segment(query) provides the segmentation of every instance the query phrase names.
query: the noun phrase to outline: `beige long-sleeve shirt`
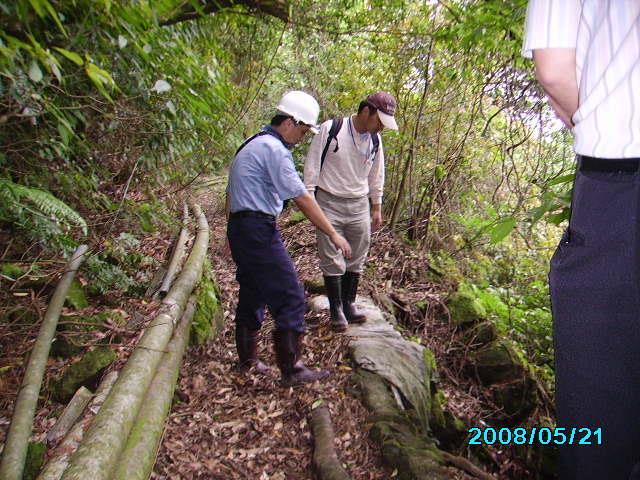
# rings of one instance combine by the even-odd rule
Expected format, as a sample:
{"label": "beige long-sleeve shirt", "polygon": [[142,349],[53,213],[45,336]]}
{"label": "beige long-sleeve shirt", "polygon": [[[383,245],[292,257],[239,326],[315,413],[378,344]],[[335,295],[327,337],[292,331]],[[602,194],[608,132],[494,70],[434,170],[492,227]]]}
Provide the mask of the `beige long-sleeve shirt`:
{"label": "beige long-sleeve shirt", "polygon": [[372,158],[373,143],[369,134],[361,135],[354,129],[349,117],[345,117],[337,137],[339,148],[335,153],[336,140],[332,140],[321,170],[320,166],[322,152],[326,143],[331,125],[331,119],[321,125],[319,134],[314,136],[305,161],[304,172],[304,183],[307,189],[312,194],[315,190],[316,186],[336,196],[344,198],[353,198],[364,197],[368,195],[374,205],[381,204],[384,184],[384,155],[381,141],[376,155]]}

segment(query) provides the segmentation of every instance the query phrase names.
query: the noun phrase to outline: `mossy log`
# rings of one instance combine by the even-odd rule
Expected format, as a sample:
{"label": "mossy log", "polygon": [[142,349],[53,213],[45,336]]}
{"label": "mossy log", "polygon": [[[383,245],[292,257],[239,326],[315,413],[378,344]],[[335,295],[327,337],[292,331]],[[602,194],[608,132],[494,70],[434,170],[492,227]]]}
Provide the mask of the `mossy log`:
{"label": "mossy log", "polygon": [[335,451],[333,426],[332,425],[328,408],[324,406],[320,406],[312,411],[310,418],[310,424],[314,439],[314,445],[313,464],[319,480],[350,480],[349,475],[342,466]]}
{"label": "mossy log", "polygon": [[48,445],[54,445],[68,433],[82,413],[94,394],[90,390],[83,386],[76,391],[76,392],[56,423],[47,434],[46,439]]}
{"label": "mossy log", "polygon": [[118,376],[117,372],[114,371],[109,373],[103,378],[81,420],[75,424],[49,456],[49,460],[36,480],[59,480],[67,467],[71,456],[75,452],[83,437],[84,433],[94,416],[99,410],[105,399],[111,390]]}
{"label": "mossy log", "polygon": [[195,311],[195,298],[192,296],[168,347],[168,351],[164,356],[146,395],[128,439],[126,446],[118,462],[118,466],[115,474],[112,478],[116,480],[148,480],[156,460],[157,452],[162,436],[167,415],[170,410],[182,360],[188,342],[190,325]]}
{"label": "mossy log", "polygon": [[70,464],[62,478],[66,480],[79,480],[89,478],[93,480],[108,480],[115,470],[117,461],[124,447],[147,390],[154,376],[174,330],[174,326],[180,319],[189,297],[202,274],[203,263],[206,256],[209,238],[209,230],[206,218],[198,205],[191,205],[198,222],[198,230],[192,250],[179,276],[166,297],[162,301],[160,312],[147,327],[136,348],[130,356],[110,394],[91,424],[82,443],[71,459]]}
{"label": "mossy log", "polygon": [[169,291],[173,282],[179,271],[186,253],[186,245],[188,238],[188,230],[187,226],[189,217],[189,213],[186,202],[183,206],[183,212],[182,227],[180,231],[164,278],[158,292],[160,297],[164,298]]}
{"label": "mossy log", "polygon": [[75,251],[67,265],[64,273],[52,297],[44,317],[36,342],[30,355],[21,387],[17,397],[0,465],[0,477],[4,480],[22,480],[23,473],[29,440],[32,430],[33,420],[40,390],[52,341],[55,335],[59,317],[73,279],[84,258],[87,251],[87,245],[81,245]]}

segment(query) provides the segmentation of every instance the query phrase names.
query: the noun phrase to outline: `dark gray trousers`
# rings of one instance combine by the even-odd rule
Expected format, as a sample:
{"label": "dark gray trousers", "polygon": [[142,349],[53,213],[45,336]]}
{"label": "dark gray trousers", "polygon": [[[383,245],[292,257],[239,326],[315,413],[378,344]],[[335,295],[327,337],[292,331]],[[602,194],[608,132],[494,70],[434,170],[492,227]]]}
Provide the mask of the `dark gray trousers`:
{"label": "dark gray trousers", "polygon": [[617,480],[640,479],[640,467],[636,466],[640,456],[640,173],[629,171],[603,171],[609,167],[585,169],[586,162],[579,157],[572,201],[572,213],[569,225],[552,259],[549,277],[553,316],[556,369],[556,400],[558,427],[564,427],[568,436],[573,428],[601,429],[601,446],[593,434],[589,439],[592,445],[575,445],[585,434],[584,430],[574,437],[574,445],[560,446],[559,479],[564,480]]}

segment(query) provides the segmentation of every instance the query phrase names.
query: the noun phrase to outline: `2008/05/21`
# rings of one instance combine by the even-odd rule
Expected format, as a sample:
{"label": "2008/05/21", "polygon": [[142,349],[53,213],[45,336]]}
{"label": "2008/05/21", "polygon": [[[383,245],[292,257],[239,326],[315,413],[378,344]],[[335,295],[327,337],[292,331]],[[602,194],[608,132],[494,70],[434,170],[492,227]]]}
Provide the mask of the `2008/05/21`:
{"label": "2008/05/21", "polygon": [[[507,445],[511,444],[520,445],[533,445],[537,443],[543,445],[553,444],[558,445],[562,445],[566,444],[573,445],[602,445],[602,428],[593,429],[585,427],[575,427],[569,428],[559,427],[555,428],[543,427],[534,427],[528,428],[520,427],[513,429],[504,427],[497,430],[492,427],[481,428],[473,427],[467,431],[472,434],[468,442],[469,445],[494,445],[492,444]],[[596,443],[591,442],[592,436]]]}

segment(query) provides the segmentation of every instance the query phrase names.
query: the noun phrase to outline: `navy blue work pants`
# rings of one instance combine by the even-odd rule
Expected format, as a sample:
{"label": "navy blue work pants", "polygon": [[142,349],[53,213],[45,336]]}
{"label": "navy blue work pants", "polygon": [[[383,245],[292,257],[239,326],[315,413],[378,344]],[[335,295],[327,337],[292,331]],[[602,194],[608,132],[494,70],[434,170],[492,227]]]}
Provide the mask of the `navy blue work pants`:
{"label": "navy blue work pants", "polygon": [[[559,479],[564,480],[619,480],[640,479],[640,340],[640,174],[627,172],[582,171],[578,168],[575,180],[570,223],[552,259],[549,278],[554,324],[554,336],[556,367],[556,400],[558,427],[564,427],[568,438],[573,428],[601,429],[601,446],[593,434],[589,439],[593,445],[564,445],[560,447]],[[574,443],[586,436],[584,430],[574,436]]]}
{"label": "navy blue work pants", "polygon": [[260,328],[264,319],[264,309],[266,304],[274,318],[276,329],[291,330],[301,333],[305,331],[304,318],[305,308],[304,291],[300,283],[292,260],[285,248],[275,220],[261,217],[232,217],[227,224],[227,235],[232,255],[237,267],[236,277],[240,285],[239,298],[235,317],[236,324],[255,330]]}

